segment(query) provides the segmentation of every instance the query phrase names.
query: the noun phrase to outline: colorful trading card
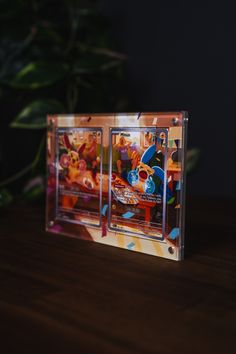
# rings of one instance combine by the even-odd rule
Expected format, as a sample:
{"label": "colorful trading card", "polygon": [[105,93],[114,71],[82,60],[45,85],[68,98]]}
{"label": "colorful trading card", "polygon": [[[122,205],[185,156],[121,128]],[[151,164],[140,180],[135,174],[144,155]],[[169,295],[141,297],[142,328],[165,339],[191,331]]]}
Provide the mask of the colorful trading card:
{"label": "colorful trading card", "polygon": [[163,200],[163,192],[162,183],[166,177],[164,173],[167,155],[167,149],[166,145],[167,137],[167,131],[163,129],[150,128],[113,129],[111,131],[111,136],[110,151],[111,155],[110,174],[110,182],[109,190],[111,191],[109,205],[109,224],[110,228],[118,231],[127,232],[153,238],[162,238],[163,236]]}
{"label": "colorful trading card", "polygon": [[102,143],[102,133],[101,129],[78,128],[58,128],[57,133],[57,172],[56,176],[57,182],[57,197],[56,214],[58,219],[62,219],[74,223],[79,223],[98,226],[101,224],[101,189]]}
{"label": "colorful trading card", "polygon": [[54,115],[48,116],[47,150],[47,213],[46,227],[48,231],[64,234],[69,236],[92,241],[175,260],[183,259],[184,243],[185,180],[185,163],[187,124],[188,118],[185,112],[154,113],[140,113],[61,115]]}

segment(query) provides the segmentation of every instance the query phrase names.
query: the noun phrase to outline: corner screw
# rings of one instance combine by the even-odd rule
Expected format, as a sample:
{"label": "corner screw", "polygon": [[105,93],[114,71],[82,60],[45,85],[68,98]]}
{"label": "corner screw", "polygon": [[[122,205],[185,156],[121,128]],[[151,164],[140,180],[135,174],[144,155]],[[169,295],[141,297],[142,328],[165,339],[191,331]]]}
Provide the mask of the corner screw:
{"label": "corner screw", "polygon": [[168,250],[170,254],[174,254],[174,247],[169,247]]}
{"label": "corner screw", "polygon": [[179,119],[176,117],[175,116],[172,120],[173,125],[176,126],[178,125]]}
{"label": "corner screw", "polygon": [[54,225],[54,221],[52,219],[49,223],[49,227],[53,227]]}

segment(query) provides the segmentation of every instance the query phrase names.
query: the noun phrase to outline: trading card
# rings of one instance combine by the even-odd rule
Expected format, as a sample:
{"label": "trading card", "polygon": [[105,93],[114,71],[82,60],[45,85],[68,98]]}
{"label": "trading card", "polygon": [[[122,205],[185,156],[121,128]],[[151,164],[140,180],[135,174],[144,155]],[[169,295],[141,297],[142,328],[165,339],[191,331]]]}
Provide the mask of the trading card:
{"label": "trading card", "polygon": [[57,188],[57,199],[56,212],[57,218],[66,220],[73,223],[79,223],[98,226],[101,224],[101,182],[102,150],[101,146],[102,138],[102,133],[101,129],[75,128],[57,128],[57,172],[56,176]]}
{"label": "trading card", "polygon": [[163,184],[166,178],[165,172],[165,167],[167,155],[167,129],[145,128],[115,129],[111,129],[110,151],[111,155],[110,172],[110,183],[109,224],[111,229],[143,236],[144,237],[159,238],[163,237],[163,210],[165,206],[163,192]]}

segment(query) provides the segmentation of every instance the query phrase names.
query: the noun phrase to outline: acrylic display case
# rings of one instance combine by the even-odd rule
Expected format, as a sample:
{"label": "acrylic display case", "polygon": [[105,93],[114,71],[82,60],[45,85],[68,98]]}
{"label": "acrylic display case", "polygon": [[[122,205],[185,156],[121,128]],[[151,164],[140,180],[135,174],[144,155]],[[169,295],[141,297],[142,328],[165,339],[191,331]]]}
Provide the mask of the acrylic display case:
{"label": "acrylic display case", "polygon": [[185,162],[187,122],[188,120],[186,112],[171,112],[167,113],[140,113],[57,115],[48,116],[47,151],[47,190],[46,229],[51,232],[58,233],[81,239],[93,241],[176,260],[182,260],[184,248]]}

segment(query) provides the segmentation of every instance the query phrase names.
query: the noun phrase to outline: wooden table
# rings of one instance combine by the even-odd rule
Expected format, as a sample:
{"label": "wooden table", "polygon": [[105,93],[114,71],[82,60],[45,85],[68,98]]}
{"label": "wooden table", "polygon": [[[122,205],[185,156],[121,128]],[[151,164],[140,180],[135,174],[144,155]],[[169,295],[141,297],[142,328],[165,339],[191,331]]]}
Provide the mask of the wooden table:
{"label": "wooden table", "polygon": [[206,353],[223,354],[235,353],[236,315],[236,256],[235,201],[219,199],[190,199],[188,203],[186,254],[186,260],[179,263],[98,244],[45,233],[44,228],[44,209],[39,206],[12,206],[0,214],[0,324],[1,354],[28,353],[34,354],[41,353],[99,353],[103,354],[158,353],[202,354]]}

